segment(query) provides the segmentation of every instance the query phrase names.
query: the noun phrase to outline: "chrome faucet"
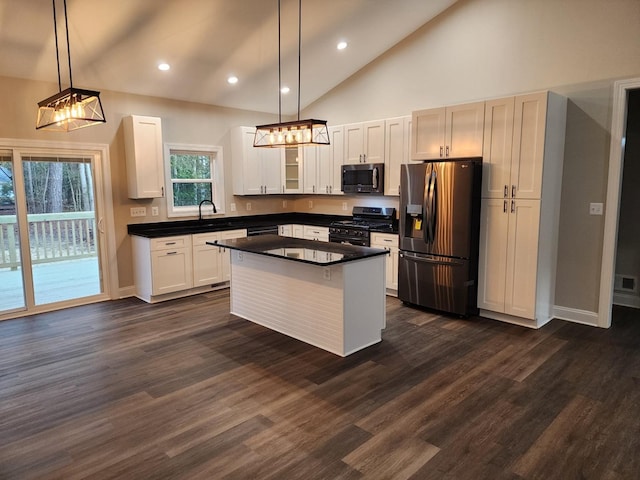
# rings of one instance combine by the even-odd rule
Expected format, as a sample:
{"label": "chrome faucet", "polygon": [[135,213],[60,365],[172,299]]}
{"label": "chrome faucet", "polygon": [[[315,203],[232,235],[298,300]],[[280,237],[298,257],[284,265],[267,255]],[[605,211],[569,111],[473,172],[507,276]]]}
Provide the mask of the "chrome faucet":
{"label": "chrome faucet", "polygon": [[217,213],[217,210],[215,205],[212,200],[208,199],[207,199],[200,201],[199,205],[198,210],[199,208],[199,221],[202,221],[202,205],[205,203],[209,203],[212,205],[214,214]]}

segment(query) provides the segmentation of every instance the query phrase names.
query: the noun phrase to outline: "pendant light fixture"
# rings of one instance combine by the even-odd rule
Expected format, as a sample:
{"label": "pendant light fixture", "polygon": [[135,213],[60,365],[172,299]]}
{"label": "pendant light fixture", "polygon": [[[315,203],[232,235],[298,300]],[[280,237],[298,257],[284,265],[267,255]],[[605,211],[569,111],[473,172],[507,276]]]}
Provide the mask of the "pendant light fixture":
{"label": "pendant light fixture", "polygon": [[39,102],[39,106],[36,129],[44,129],[58,131],[70,131],[100,123],[106,122],[101,102],[99,97],[100,93],[96,91],[74,88],[72,78],[67,11],[66,0],[63,0],[69,74],[70,87],[62,91],[61,82],[57,24],[56,9],[56,0],[53,0],[53,14],[59,93]]}
{"label": "pendant light fixture", "polygon": [[279,123],[256,126],[254,141],[254,147],[291,147],[299,145],[330,145],[326,120],[310,119],[300,120],[300,80],[301,64],[300,60],[301,42],[301,0],[299,0],[298,19],[298,87],[297,120],[282,123],[282,96],[281,73],[281,0],[278,0],[278,87],[279,109]]}

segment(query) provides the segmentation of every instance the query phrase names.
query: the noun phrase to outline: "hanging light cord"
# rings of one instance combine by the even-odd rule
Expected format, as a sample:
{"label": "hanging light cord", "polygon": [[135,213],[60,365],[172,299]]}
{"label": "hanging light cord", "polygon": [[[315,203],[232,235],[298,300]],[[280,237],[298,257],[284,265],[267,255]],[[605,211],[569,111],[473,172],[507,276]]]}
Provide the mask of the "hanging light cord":
{"label": "hanging light cord", "polygon": [[63,0],[64,9],[65,23],[66,36],[67,46],[68,61],[69,71],[69,75],[70,87],[73,88],[72,74],[71,63],[70,51],[69,34],[68,24],[67,9],[67,5],[66,0]]}
{"label": "hanging light cord", "polygon": [[281,72],[281,0],[278,0],[278,88],[279,110],[279,123],[282,123],[282,107]]}
{"label": "hanging light cord", "polygon": [[[56,0],[52,0],[53,7],[54,29],[56,56],[58,79],[59,91],[62,91],[61,82],[60,64],[59,55],[59,47],[57,25],[56,4]],[[67,9],[66,0],[63,0],[64,10],[65,26],[66,34],[67,50],[69,73],[69,77],[70,87],[73,87],[71,64],[70,52],[69,33],[68,24]]]}
{"label": "hanging light cord", "polygon": [[57,69],[58,77],[59,91],[62,91],[61,84],[60,64],[59,57],[59,50],[58,39],[57,26],[56,7],[55,0],[53,0],[53,7],[54,29],[55,43],[56,53]]}
{"label": "hanging light cord", "polygon": [[299,0],[299,16],[298,21],[299,25],[298,46],[298,88],[297,111],[297,120],[300,120],[300,101],[301,93],[300,95],[301,89],[301,49],[301,0]]}

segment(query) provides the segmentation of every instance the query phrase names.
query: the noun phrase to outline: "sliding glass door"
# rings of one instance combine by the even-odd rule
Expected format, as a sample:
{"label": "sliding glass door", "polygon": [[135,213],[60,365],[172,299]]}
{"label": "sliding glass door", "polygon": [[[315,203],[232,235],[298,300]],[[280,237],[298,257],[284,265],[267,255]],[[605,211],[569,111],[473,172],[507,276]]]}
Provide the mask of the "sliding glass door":
{"label": "sliding glass door", "polygon": [[17,220],[16,193],[12,155],[12,151],[0,151],[0,283],[3,293],[0,297],[0,313],[23,310],[26,306],[21,257],[21,245]]}
{"label": "sliding glass door", "polygon": [[42,311],[49,307],[71,306],[104,294],[100,249],[101,245],[101,222],[96,214],[95,175],[95,156],[89,152],[36,152],[14,150],[1,154],[0,159],[0,284],[9,286],[0,297],[0,316],[17,310]]}

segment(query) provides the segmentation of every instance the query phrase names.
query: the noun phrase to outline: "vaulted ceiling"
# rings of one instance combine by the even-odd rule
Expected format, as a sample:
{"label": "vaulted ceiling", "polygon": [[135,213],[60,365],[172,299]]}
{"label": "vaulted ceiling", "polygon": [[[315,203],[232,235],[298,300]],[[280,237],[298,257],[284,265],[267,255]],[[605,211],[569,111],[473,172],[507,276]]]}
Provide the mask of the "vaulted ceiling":
{"label": "vaulted ceiling", "polygon": [[[277,0],[67,0],[73,81],[75,87],[138,94],[273,113],[278,113],[278,29]],[[301,108],[305,107],[341,83],[452,5],[457,0],[302,0],[301,25]],[[57,82],[52,0],[0,0],[0,75],[35,80]],[[281,0],[281,39],[282,83],[292,90],[282,97],[283,114],[294,114],[297,107],[298,83],[298,0]],[[62,0],[56,0],[63,90],[69,83]],[[157,67],[162,61],[171,65],[170,71],[160,71]],[[335,46],[344,39],[349,46],[340,52]],[[233,86],[226,81],[231,74],[240,80]]]}

